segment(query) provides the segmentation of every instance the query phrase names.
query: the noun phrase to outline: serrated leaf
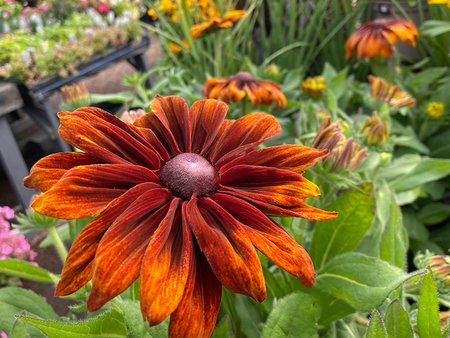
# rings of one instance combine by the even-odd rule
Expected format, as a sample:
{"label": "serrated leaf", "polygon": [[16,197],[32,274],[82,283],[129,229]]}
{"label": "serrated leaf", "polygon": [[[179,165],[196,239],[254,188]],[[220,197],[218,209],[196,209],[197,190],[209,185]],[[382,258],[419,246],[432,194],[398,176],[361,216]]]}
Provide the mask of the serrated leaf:
{"label": "serrated leaf", "polygon": [[417,320],[417,328],[420,337],[430,337],[437,338],[441,337],[439,313],[439,308],[437,290],[432,274],[429,270],[423,278],[419,301]]}
{"label": "serrated leaf", "polygon": [[318,306],[315,302],[314,298],[307,294],[302,292],[295,292],[281,299],[276,303],[263,328],[262,335],[263,338],[283,338],[287,337],[298,338],[314,338],[318,337],[318,329],[317,320],[319,315]]}
{"label": "serrated leaf", "polygon": [[385,317],[385,325],[387,333],[388,338],[415,338],[410,324],[408,313],[404,309],[401,304],[399,300],[395,300],[388,306]]}
{"label": "serrated leaf", "polygon": [[375,309],[376,310],[373,310],[371,314],[371,318],[369,324],[365,337],[368,338],[387,338],[387,333],[382,319],[379,312]]}
{"label": "serrated leaf", "polygon": [[339,196],[336,202],[326,208],[331,210],[339,212],[339,216],[335,219],[328,221],[319,223],[314,233],[310,251],[311,258],[317,268],[322,267],[327,261],[340,254],[354,250],[360,242],[370,227],[374,215],[375,201],[372,192],[372,184],[366,183],[360,187],[347,190]]}
{"label": "serrated leaf", "polygon": [[52,277],[54,275],[44,269],[34,265],[28,262],[17,259],[7,259],[3,260],[0,260],[0,273],[3,273],[9,276],[12,276],[43,283],[54,283],[56,276]]}
{"label": "serrated leaf", "polygon": [[25,311],[30,315],[45,319],[55,319],[58,317],[49,304],[40,296],[30,290],[16,287],[7,287],[3,288],[0,288],[0,331],[2,330],[10,332],[16,319],[15,315]]}
{"label": "serrated leaf", "polygon": [[408,278],[404,271],[384,261],[377,258],[364,255],[359,253],[351,252],[336,257],[329,261],[318,273],[316,281],[316,286],[318,289],[344,301],[358,311],[369,311],[381,304],[386,297],[405,280]]}
{"label": "serrated leaf", "polygon": [[71,322],[52,321],[22,316],[16,316],[21,320],[37,328],[49,337],[68,338],[127,338],[127,332],[123,316],[118,310],[110,310],[94,318],[85,321]]}

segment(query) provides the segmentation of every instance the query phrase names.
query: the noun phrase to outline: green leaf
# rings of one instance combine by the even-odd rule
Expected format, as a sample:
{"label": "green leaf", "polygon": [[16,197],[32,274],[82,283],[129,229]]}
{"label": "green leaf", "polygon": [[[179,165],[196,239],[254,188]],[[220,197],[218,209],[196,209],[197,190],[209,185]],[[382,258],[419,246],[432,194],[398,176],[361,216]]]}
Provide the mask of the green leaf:
{"label": "green leaf", "polygon": [[385,321],[385,325],[387,332],[387,338],[414,338],[413,331],[410,324],[408,313],[404,309],[398,299],[396,299],[389,305],[386,312]]}
{"label": "green leaf", "polygon": [[450,160],[446,159],[434,159],[426,157],[422,157],[415,155],[406,155],[395,160],[388,166],[384,167],[383,171],[381,176],[387,180],[394,191],[397,192],[407,191],[419,187],[423,184],[440,179],[450,174]]}
{"label": "green leaf", "polygon": [[46,270],[32,264],[28,262],[17,259],[6,259],[4,260],[0,260],[0,273],[3,273],[7,275],[44,283],[53,283],[58,278]]}
{"label": "green leaf", "polygon": [[448,204],[440,203],[429,203],[420,210],[417,215],[421,222],[427,225],[431,225],[439,223],[443,221],[450,216],[450,208]]}
{"label": "green leaf", "polygon": [[450,144],[448,141],[450,138],[450,130],[446,130],[434,136],[433,136],[427,140],[427,143],[429,148],[431,152],[431,156],[437,158],[450,158]]}
{"label": "green leaf", "polygon": [[25,322],[16,319],[16,321],[15,321],[12,329],[8,336],[10,338],[28,338],[29,336]]}
{"label": "green leaf", "polygon": [[445,67],[438,67],[432,68],[432,67],[413,75],[406,81],[406,85],[416,90],[433,83],[441,77],[448,73],[448,69]]}
{"label": "green leaf", "polygon": [[10,332],[16,319],[14,316],[25,310],[29,315],[39,317],[45,319],[56,319],[57,315],[50,306],[46,302],[43,298],[32,291],[16,287],[7,287],[3,288],[0,288],[0,331],[2,330]]}
{"label": "green leaf", "polygon": [[373,310],[371,314],[371,318],[369,324],[366,334],[365,338],[388,338],[385,326],[379,312],[375,309],[376,310]]}
{"label": "green leaf", "polygon": [[303,292],[295,292],[281,299],[274,305],[273,309],[268,318],[266,323],[263,328],[262,335],[263,338],[282,338],[286,337],[299,338],[313,338],[318,337],[318,328],[317,321],[319,314],[318,307],[313,297]]}
{"label": "green leaf", "polygon": [[384,261],[377,258],[368,256],[358,253],[351,252],[336,257],[328,262],[318,273],[316,281],[316,286],[318,289],[344,301],[358,311],[369,311],[381,304],[386,297],[407,278],[407,275],[400,269],[391,265]]}
{"label": "green leaf", "polygon": [[310,254],[315,265],[318,268],[322,267],[329,260],[338,255],[355,249],[370,227],[374,214],[375,201],[372,192],[372,184],[366,183],[360,187],[347,190],[338,197],[336,202],[326,208],[328,210],[338,211],[339,215],[336,219],[318,223],[313,238],[311,246]]}
{"label": "green leaf", "polygon": [[417,320],[417,328],[420,337],[431,337],[436,338],[441,337],[439,313],[438,297],[435,283],[431,271],[428,271],[423,278],[419,301]]}
{"label": "green leaf", "polygon": [[449,32],[450,32],[450,23],[446,21],[434,20],[426,20],[420,28],[420,30],[423,35],[427,35],[431,37],[435,37],[442,34]]}
{"label": "green leaf", "polygon": [[147,323],[143,321],[140,309],[140,305],[139,301],[124,300],[126,301],[117,301],[115,305],[121,314],[122,313],[125,323],[127,331],[127,338],[162,338],[168,336],[168,318],[160,324],[155,326],[151,327]]}
{"label": "green leaf", "polygon": [[127,333],[123,316],[118,310],[110,310],[97,317],[85,321],[71,322],[65,322],[44,320],[40,319],[23,316],[18,316],[19,319],[37,328],[49,337],[68,338],[94,338],[98,337],[111,338],[127,338]]}

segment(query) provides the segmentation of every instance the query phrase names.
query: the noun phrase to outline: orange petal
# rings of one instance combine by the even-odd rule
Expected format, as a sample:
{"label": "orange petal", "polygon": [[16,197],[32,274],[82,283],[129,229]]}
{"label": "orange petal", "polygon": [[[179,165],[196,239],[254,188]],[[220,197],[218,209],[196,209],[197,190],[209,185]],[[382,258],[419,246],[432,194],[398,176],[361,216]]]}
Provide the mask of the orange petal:
{"label": "orange petal", "polygon": [[109,202],[123,194],[127,190],[140,183],[149,182],[159,182],[158,178],[154,172],[143,167],[130,164],[99,164],[95,165],[79,166],[71,169],[49,190],[39,196],[32,204],[32,208],[42,214],[63,219],[76,219],[90,216],[99,212],[106,207]]}
{"label": "orange petal", "polygon": [[211,162],[218,168],[227,161],[232,159],[250,150],[266,140],[276,135],[281,131],[281,127],[275,117],[271,115],[263,113],[252,113],[238,119],[222,134],[221,138],[217,140],[217,145],[212,151],[210,157]]}
{"label": "orange petal", "polygon": [[201,100],[197,101],[191,106],[189,114],[191,123],[192,133],[191,131],[192,141],[192,145],[188,152],[203,154],[209,149],[221,126],[227,114],[228,107],[225,103],[215,100],[208,99],[210,100]]}
{"label": "orange petal", "polygon": [[152,235],[168,212],[169,206],[166,199],[162,199],[156,194],[150,190],[139,197],[111,226],[103,236],[98,247],[94,261],[93,285],[87,301],[88,311],[94,311],[102,307],[105,303],[125,290],[138,278],[143,257],[148,244]]}
{"label": "orange petal", "polygon": [[260,302],[264,300],[266,296],[265,284],[260,263],[253,246],[242,227],[232,216],[216,203],[209,198],[202,198],[198,200],[195,198],[185,204],[183,211],[191,229],[195,236],[200,249],[206,257],[214,273],[221,283],[225,287],[234,292],[245,294]]}
{"label": "orange petal", "polygon": [[159,119],[167,130],[172,134],[178,145],[178,148],[183,152],[188,152],[191,147],[191,123],[189,119],[189,108],[184,99],[178,96],[156,96],[151,104],[151,110]]}
{"label": "orange petal", "polygon": [[319,160],[328,154],[328,149],[318,149],[297,145],[282,145],[278,146],[273,146],[264,148],[250,152],[228,163],[221,168],[221,172],[239,164],[245,164],[262,166],[273,167],[292,170],[296,172],[302,172],[315,164]]}
{"label": "orange petal", "polygon": [[222,206],[238,221],[244,225],[246,233],[254,245],[273,262],[282,268],[300,279],[305,286],[312,287],[314,283],[314,268],[311,260],[305,249],[295,242],[289,234],[280,226],[265,215],[257,208],[238,198],[223,194],[218,193],[210,197],[215,201]]}
{"label": "orange petal", "polygon": [[156,325],[161,322],[177,308],[182,298],[185,288],[187,279],[191,272],[194,256],[194,252],[191,232],[187,224],[181,221],[181,210],[179,207],[179,199],[174,199],[167,215],[153,235],[145,253],[140,276],[140,290],[141,310],[144,319],[152,325]]}
{"label": "orange petal", "polygon": [[335,212],[330,212],[319,209],[311,206],[302,201],[293,206],[283,206],[271,204],[262,200],[251,197],[236,190],[225,189],[221,189],[219,192],[241,198],[253,205],[255,205],[264,213],[268,215],[280,217],[291,216],[303,218],[313,220],[327,220],[336,218],[338,214]]}
{"label": "orange petal", "polygon": [[98,163],[102,162],[94,156],[78,152],[74,152],[72,153],[60,153],[52,154],[41,159],[32,167],[29,175],[24,180],[24,185],[29,188],[34,188],[44,192],[48,190],[71,168],[81,165],[86,165]]}
{"label": "orange petal", "polygon": [[223,17],[224,20],[229,20],[233,22],[238,20],[244,16],[245,16],[246,12],[247,11],[241,10],[231,10],[227,12],[226,12]]}
{"label": "orange petal", "polygon": [[199,251],[196,254],[196,261],[191,270],[183,297],[176,311],[172,313],[169,326],[169,337],[198,338],[207,338],[211,336],[214,329],[221,301],[222,286],[213,273],[203,255]]}
{"label": "orange petal", "polygon": [[59,132],[62,138],[72,145],[91,155],[93,155],[108,163],[130,163],[142,165],[152,169],[159,169],[160,165],[160,158],[158,154],[142,135],[137,131],[135,127],[122,121],[111,114],[100,109],[92,108],[79,108],[73,112],[62,112],[58,114],[61,124],[59,128]]}
{"label": "orange petal", "polygon": [[221,190],[226,191],[233,191],[239,194],[265,202],[283,207],[292,207],[302,202],[305,198],[319,195],[319,188],[313,183],[309,181],[301,175],[289,170],[273,168],[274,167],[265,167],[246,165],[237,165],[220,174],[220,182]]}
{"label": "orange petal", "polygon": [[112,201],[104,211],[84,228],[76,238],[70,249],[68,256],[63,268],[61,278],[56,288],[55,294],[59,296],[67,295],[76,291],[89,281],[92,277],[92,262],[99,243],[104,234],[114,221],[140,196],[144,193],[153,189],[155,195],[163,199],[166,192],[157,190],[158,185],[153,183],[142,183],[132,188],[118,198]]}

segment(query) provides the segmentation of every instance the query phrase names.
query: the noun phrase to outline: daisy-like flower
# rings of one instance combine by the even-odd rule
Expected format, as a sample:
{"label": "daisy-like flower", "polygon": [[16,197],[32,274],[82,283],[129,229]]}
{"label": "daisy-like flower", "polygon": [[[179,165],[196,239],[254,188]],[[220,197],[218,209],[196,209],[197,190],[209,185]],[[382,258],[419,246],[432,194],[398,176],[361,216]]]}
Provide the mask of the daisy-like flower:
{"label": "daisy-like flower", "polygon": [[371,92],[371,96],[390,105],[398,108],[403,107],[411,107],[416,105],[416,100],[406,92],[402,91],[400,87],[389,83],[383,79],[375,76],[369,75],[368,80],[370,84]]}
{"label": "daisy-like flower", "polygon": [[217,29],[231,28],[235,22],[242,18],[247,13],[243,10],[230,10],[223,15],[223,17],[217,16],[218,17],[213,17],[204,22],[195,25],[191,27],[190,32],[192,38],[197,38],[207,32]]}
{"label": "daisy-like flower", "polygon": [[438,119],[444,115],[445,111],[445,104],[442,102],[436,101],[432,101],[427,104],[427,115],[433,119]]}
{"label": "daisy-like flower", "polygon": [[345,46],[346,57],[349,58],[355,53],[359,59],[364,57],[371,58],[378,56],[385,58],[389,58],[393,52],[392,46],[396,44],[400,40],[414,47],[416,46],[416,42],[419,38],[419,34],[415,25],[413,22],[401,19],[386,19],[382,18],[370,21],[363,24],[356,29],[347,40]]}
{"label": "daisy-like flower", "polygon": [[131,125],[98,108],[82,108],[75,111],[58,113],[61,122],[60,134],[66,141],[84,152],[52,154],[38,161],[25,179],[25,186],[44,191],[31,205],[37,212],[62,219],[72,219],[97,215],[81,232],[73,243],[56,289],[56,295],[69,295],[92,279],[92,289],[87,301],[87,308],[93,312],[129,287],[139,277],[142,318],[154,326],[170,315],[169,337],[207,337],[212,333],[220,304],[222,286],[234,292],[245,294],[258,301],[264,300],[266,293],[262,270],[255,247],[282,268],[300,279],[305,286],[312,287],[314,282],[314,268],[306,251],[290,237],[284,229],[266,215],[292,216],[310,219],[331,219],[337,215],[306,205],[305,199],[319,194],[318,187],[303,177],[301,173],[329,152],[297,145],[284,145],[257,149],[258,145],[280,132],[280,125],[273,116],[263,113],[253,113],[236,120],[225,120],[227,104],[214,100],[196,101],[189,109],[182,97],[155,97],[151,105],[151,111]]}
{"label": "daisy-like flower", "polygon": [[275,82],[261,80],[257,80],[248,72],[240,72],[235,75],[223,78],[212,77],[206,81],[202,92],[205,97],[209,98],[220,99],[226,102],[236,101],[240,101],[246,98],[250,100],[251,104],[255,106],[260,105],[270,105],[274,103],[279,107],[285,107],[287,103],[287,100],[280,87]]}

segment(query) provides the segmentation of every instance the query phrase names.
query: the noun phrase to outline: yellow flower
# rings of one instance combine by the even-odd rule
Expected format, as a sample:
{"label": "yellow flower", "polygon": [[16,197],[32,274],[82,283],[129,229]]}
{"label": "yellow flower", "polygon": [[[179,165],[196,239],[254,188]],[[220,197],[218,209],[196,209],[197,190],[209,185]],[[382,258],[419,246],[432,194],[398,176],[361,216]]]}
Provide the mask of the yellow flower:
{"label": "yellow flower", "polygon": [[447,4],[448,7],[450,7],[450,1],[448,0],[428,0],[428,4],[430,5]]}
{"label": "yellow flower", "polygon": [[374,111],[373,115],[367,118],[361,130],[362,134],[365,136],[367,144],[382,145],[387,141],[389,137],[389,126],[387,122],[382,120],[378,113]]}
{"label": "yellow flower", "polygon": [[225,13],[223,17],[214,17],[209,20],[193,26],[191,27],[190,31],[192,38],[197,38],[205,33],[215,29],[219,29],[228,28],[232,27],[234,23],[247,14],[244,10],[232,10]]}
{"label": "yellow flower", "polygon": [[442,102],[429,102],[427,106],[427,112],[428,116],[434,119],[437,119],[443,116],[444,115],[445,107],[444,103]]}
{"label": "yellow flower", "polygon": [[305,80],[302,83],[302,88],[305,93],[309,96],[312,97],[318,97],[322,96],[326,89],[326,85],[325,78],[322,76],[318,76],[314,77],[309,77]]}

